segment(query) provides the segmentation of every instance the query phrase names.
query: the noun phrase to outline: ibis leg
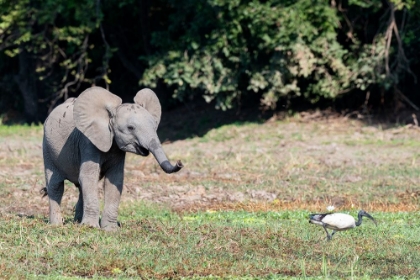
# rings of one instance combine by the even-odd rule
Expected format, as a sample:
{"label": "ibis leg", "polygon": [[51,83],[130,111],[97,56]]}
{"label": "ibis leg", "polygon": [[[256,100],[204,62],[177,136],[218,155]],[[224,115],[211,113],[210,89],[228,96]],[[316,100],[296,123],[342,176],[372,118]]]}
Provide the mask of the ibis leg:
{"label": "ibis leg", "polygon": [[323,224],[323,227],[325,231],[327,234],[327,239],[328,241],[332,239],[332,235],[328,234],[330,233],[328,232],[325,224]]}

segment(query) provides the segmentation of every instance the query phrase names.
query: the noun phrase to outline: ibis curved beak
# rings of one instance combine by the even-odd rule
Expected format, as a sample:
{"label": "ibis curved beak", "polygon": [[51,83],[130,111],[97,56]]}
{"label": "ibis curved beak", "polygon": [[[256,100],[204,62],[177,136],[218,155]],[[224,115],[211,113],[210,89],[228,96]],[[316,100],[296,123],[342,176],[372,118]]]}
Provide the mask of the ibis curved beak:
{"label": "ibis curved beak", "polygon": [[363,212],[361,211],[362,212],[361,215],[362,216],[364,216],[372,220],[377,227],[377,223],[376,221],[371,215],[364,211]]}

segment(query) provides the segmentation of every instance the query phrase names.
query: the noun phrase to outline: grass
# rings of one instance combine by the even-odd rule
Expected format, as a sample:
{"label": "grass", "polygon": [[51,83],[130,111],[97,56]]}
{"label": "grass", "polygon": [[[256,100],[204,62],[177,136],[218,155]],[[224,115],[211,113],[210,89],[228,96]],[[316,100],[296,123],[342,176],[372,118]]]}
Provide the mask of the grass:
{"label": "grass", "polygon": [[22,137],[39,136],[39,134],[42,130],[42,126],[36,125],[1,125],[0,123],[0,135],[3,137],[17,137],[21,136]]}
{"label": "grass", "polygon": [[[380,278],[420,278],[420,250],[419,219],[420,180],[417,172],[420,168],[419,129],[412,127],[397,127],[385,129],[341,119],[305,122],[296,117],[292,120],[272,121],[263,124],[247,123],[235,123],[206,131],[202,129],[202,135],[165,143],[164,148],[171,160],[181,159],[186,166],[180,173],[164,175],[151,156],[146,158],[128,155],[126,165],[125,184],[119,219],[123,227],[115,234],[78,226],[72,222],[73,209],[77,196],[76,189],[67,183],[62,205],[66,224],[61,227],[53,227],[47,224],[48,202],[37,193],[44,185],[42,165],[42,127],[0,127],[0,278],[70,278],[83,277],[106,278],[242,278],[246,279],[321,278],[375,279]],[[324,229],[308,223],[308,214],[315,212],[324,212],[327,205],[334,205],[336,210],[356,216],[358,209],[362,208],[378,219],[378,227],[366,219],[359,228],[336,234],[331,242],[327,242]]]}
{"label": "grass", "polygon": [[326,241],[323,229],[307,223],[308,211],[249,212],[245,211],[212,211],[178,215],[169,210],[143,205],[131,205],[122,209],[121,218],[124,227],[117,233],[108,233],[75,225],[70,222],[59,228],[46,225],[44,217],[17,218],[11,215],[3,215],[0,227],[2,234],[0,256],[3,261],[0,272],[1,277],[31,278],[39,275],[62,276],[109,277],[134,277],[153,278],[205,276],[248,276],[261,277],[288,276],[302,277],[329,276],[335,278],[359,277],[380,278],[399,275],[409,277],[419,276],[420,242],[417,224],[420,217],[418,213],[372,213],[379,222],[378,228],[367,220],[361,227],[351,231],[337,233],[331,242]]}

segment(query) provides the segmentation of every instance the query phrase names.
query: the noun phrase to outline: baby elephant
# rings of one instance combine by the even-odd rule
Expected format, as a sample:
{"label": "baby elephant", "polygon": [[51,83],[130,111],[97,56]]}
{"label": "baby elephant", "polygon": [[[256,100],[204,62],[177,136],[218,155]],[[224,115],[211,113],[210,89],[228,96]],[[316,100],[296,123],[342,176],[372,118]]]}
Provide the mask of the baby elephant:
{"label": "baby elephant", "polygon": [[[89,226],[110,230],[118,229],[117,220],[119,203],[123,187],[125,152],[129,152],[148,157],[150,151],[167,174],[179,171],[183,166],[179,160],[174,167],[168,160],[156,132],[161,116],[161,108],[159,100],[153,91],[149,89],[144,89],[138,92],[134,99],[134,103],[123,103],[119,97],[100,87],[93,87],[86,90],[77,98],[71,98],[53,110],[45,122],[44,127],[43,150],[46,184],[44,191],[49,196],[49,220],[51,224],[62,224],[62,218],[60,206],[64,190],[64,180],[68,180],[75,184],[79,191],[79,198],[76,205],[75,220]],[[104,208],[99,226],[99,210],[98,185],[104,188]]]}

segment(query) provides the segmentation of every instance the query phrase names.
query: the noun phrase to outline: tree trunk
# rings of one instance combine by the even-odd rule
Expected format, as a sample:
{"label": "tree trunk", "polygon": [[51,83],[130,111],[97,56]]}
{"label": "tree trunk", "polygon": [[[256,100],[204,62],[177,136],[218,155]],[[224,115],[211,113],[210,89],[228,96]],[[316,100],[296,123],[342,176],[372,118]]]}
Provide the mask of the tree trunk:
{"label": "tree trunk", "polygon": [[35,123],[39,123],[38,108],[37,80],[35,68],[35,61],[33,57],[23,48],[21,48],[18,58],[19,60],[19,74],[14,77],[16,82],[18,85],[23,99],[24,105],[24,111],[25,121],[29,124]]}
{"label": "tree trunk", "polygon": [[149,0],[140,0],[140,21],[141,31],[143,42],[143,47],[146,54],[146,55],[150,55],[151,53],[151,47],[150,43],[151,37],[150,25],[149,23],[150,19],[149,18],[150,4]]}

